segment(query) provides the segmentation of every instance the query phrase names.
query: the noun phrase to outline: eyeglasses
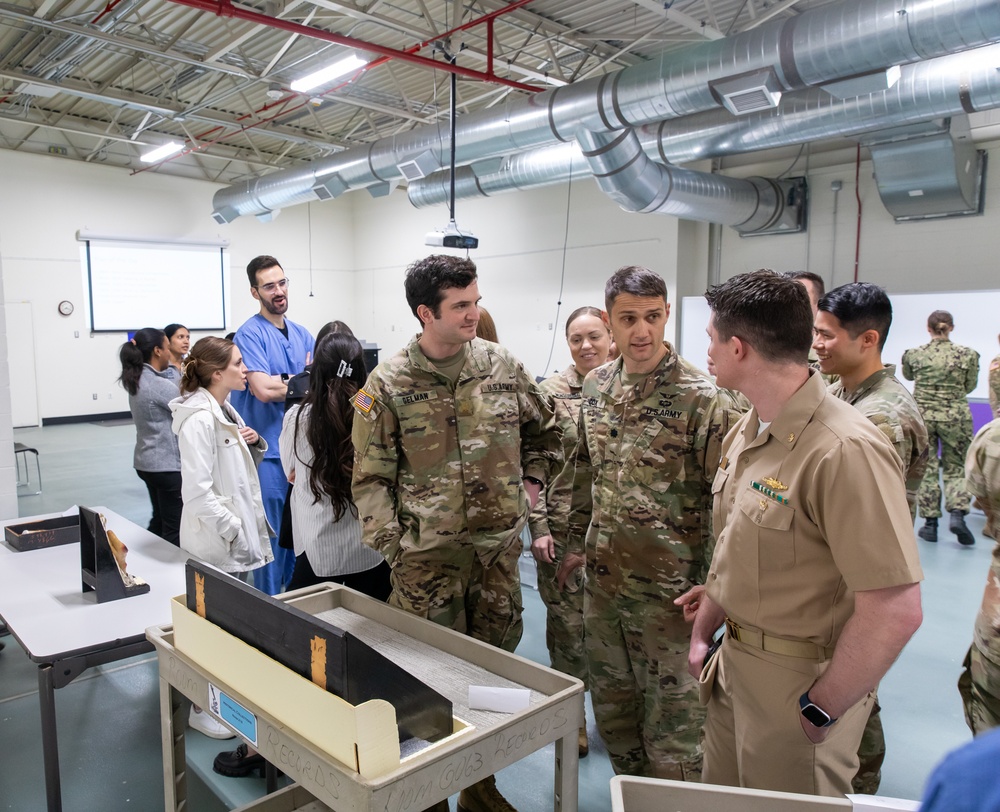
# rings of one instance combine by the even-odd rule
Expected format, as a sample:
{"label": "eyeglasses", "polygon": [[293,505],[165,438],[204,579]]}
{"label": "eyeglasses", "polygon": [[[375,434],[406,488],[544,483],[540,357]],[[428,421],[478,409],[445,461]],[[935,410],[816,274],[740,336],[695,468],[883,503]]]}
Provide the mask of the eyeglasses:
{"label": "eyeglasses", "polygon": [[287,289],[290,280],[286,277],[278,281],[269,283],[259,286],[254,286],[255,289],[264,291],[269,294],[273,293],[277,290],[283,290]]}

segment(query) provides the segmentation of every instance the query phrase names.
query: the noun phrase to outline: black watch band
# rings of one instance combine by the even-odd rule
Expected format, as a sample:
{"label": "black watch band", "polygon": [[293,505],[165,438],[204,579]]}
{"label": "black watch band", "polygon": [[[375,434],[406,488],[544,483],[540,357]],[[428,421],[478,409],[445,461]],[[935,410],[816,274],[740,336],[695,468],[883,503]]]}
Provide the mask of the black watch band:
{"label": "black watch band", "polygon": [[829,727],[838,720],[832,716],[810,700],[807,690],[799,699],[800,711],[801,715],[813,726],[819,728]]}
{"label": "black watch band", "polygon": [[544,487],[544,482],[536,477],[527,475],[523,475],[522,479],[535,484],[540,487]]}

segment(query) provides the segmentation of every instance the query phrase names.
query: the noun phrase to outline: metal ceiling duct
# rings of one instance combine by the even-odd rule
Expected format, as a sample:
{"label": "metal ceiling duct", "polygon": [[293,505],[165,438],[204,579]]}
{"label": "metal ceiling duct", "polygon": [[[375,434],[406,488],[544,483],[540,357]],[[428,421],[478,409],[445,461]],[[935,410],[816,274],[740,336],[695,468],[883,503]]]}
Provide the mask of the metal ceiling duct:
{"label": "metal ceiling duct", "polygon": [[[819,87],[784,95],[777,110],[735,118],[723,109],[638,127],[636,133],[646,155],[662,163],[679,163],[796,144],[815,140],[873,132],[894,126],[1000,107],[1000,45],[992,45],[901,67],[901,76],[891,89],[852,99],[836,99]],[[457,176],[456,198],[475,197],[563,182],[580,173],[584,161],[576,144],[558,144],[505,158],[498,168],[481,174],[466,166]],[[408,186],[411,204],[420,208],[448,201],[448,171],[443,171]]]}
{"label": "metal ceiling duct", "polygon": [[982,213],[985,154],[977,151],[972,143],[967,118],[963,116],[881,131],[861,140],[871,153],[877,187],[884,206],[897,221],[967,215]]}
{"label": "metal ceiling duct", "polygon": [[837,99],[819,87],[784,95],[777,110],[735,118],[722,109],[639,127],[638,135],[649,155],[654,148],[661,159],[679,163],[796,144],[819,139],[847,136],[930,119],[970,113],[1000,107],[1000,45],[991,45],[900,67],[900,77],[893,87],[880,92],[848,99]]}
{"label": "metal ceiling duct", "polygon": [[[1000,3],[993,0],[846,0],[774,21],[731,37],[707,42],[620,71],[528,97],[509,99],[505,105],[460,118],[457,129],[456,160],[461,164],[572,139],[580,129],[595,132],[621,129],[696,113],[719,105],[709,83],[748,72],[773,68],[779,89],[787,91],[961,50],[1000,40]],[[318,198],[313,189],[324,176],[336,175],[349,190],[400,177],[398,165],[428,151],[445,166],[449,147],[444,129],[435,126],[422,128],[322,159],[305,168],[282,171],[218,191],[214,198],[215,218],[221,223]]]}
{"label": "metal ceiling duct", "polygon": [[795,231],[800,223],[805,202],[804,194],[798,194],[799,184],[792,180],[774,181],[758,177],[741,179],[661,165],[646,157],[633,129],[615,133],[578,133],[578,139],[599,187],[625,211],[673,215],[680,218],[712,222],[731,226],[741,233],[781,230]]}

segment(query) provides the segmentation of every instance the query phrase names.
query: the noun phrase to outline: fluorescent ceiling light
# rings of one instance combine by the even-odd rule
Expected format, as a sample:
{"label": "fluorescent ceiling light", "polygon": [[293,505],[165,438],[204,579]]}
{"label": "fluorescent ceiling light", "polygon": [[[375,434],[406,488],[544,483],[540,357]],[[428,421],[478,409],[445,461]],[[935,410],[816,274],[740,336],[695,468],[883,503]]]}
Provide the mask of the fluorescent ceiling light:
{"label": "fluorescent ceiling light", "polygon": [[307,92],[312,89],[327,83],[339,77],[354,71],[366,65],[368,62],[353,54],[313,73],[291,83],[291,90],[298,92]]}
{"label": "fluorescent ceiling light", "polygon": [[58,88],[49,86],[30,83],[23,83],[15,89],[15,92],[35,96],[49,98],[56,96],[61,92]]}
{"label": "fluorescent ceiling light", "polygon": [[147,163],[156,163],[182,150],[184,146],[182,143],[172,141],[151,150],[140,157],[141,161]]}

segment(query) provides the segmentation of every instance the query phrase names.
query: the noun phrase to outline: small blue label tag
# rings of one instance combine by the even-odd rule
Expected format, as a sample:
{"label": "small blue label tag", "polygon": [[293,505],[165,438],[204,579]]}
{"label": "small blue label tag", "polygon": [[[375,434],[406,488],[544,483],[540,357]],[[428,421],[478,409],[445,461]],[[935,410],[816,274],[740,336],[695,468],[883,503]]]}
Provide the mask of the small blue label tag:
{"label": "small blue label tag", "polygon": [[218,716],[251,744],[256,749],[258,744],[257,719],[253,713],[211,683],[208,683],[209,693],[210,710]]}

